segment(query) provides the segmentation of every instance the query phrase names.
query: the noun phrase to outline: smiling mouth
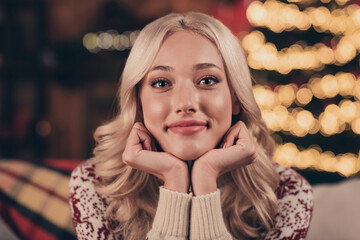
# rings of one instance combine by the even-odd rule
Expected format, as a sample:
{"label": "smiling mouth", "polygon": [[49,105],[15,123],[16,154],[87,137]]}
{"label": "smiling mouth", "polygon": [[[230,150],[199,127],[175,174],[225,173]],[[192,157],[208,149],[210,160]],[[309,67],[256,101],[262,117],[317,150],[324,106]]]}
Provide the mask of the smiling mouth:
{"label": "smiling mouth", "polygon": [[196,134],[206,129],[208,126],[206,122],[193,120],[188,120],[184,121],[180,121],[172,123],[171,124],[167,126],[166,130],[168,130],[176,134],[182,135],[184,136],[188,136]]}

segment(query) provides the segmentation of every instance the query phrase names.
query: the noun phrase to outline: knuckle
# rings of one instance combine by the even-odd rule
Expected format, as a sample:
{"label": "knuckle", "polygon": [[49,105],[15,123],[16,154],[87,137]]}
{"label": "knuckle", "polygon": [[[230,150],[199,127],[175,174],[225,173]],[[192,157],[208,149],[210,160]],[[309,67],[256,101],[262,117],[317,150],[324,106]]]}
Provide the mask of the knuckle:
{"label": "knuckle", "polygon": [[185,169],[184,166],[186,165],[181,163],[183,162],[177,161],[173,164],[173,167],[172,167],[174,171],[181,171]]}
{"label": "knuckle", "polygon": [[122,155],[122,161],[125,163],[123,164],[129,165],[131,164],[132,154],[128,151],[124,151]]}
{"label": "knuckle", "polygon": [[140,122],[136,122],[135,121],[134,126],[141,126],[141,123]]}
{"label": "knuckle", "polygon": [[245,123],[242,121],[238,121],[237,124],[239,127],[246,127]]}
{"label": "knuckle", "polygon": [[247,156],[249,160],[253,161],[255,160],[257,155],[256,150],[256,148],[254,144],[249,144],[245,149],[245,155]]}
{"label": "knuckle", "polygon": [[142,123],[138,122],[135,122],[133,126],[133,129],[136,129],[141,130],[143,126]]}

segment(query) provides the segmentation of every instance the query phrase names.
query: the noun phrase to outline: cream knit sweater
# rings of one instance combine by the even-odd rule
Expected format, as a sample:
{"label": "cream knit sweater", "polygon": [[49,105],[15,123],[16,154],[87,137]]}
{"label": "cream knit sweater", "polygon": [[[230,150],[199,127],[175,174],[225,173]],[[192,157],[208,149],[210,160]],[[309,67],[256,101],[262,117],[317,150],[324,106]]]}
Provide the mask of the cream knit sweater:
{"label": "cream knit sweater", "polygon": [[179,240],[188,239],[188,235],[190,235],[190,239],[195,239],[199,240],[212,239],[227,240],[232,238],[228,232],[224,223],[222,214],[220,198],[220,191],[215,192],[204,196],[193,197],[192,194],[186,194],[174,192],[161,187],[160,190],[159,201],[157,211],[153,223],[152,228],[147,235],[147,239],[152,240],[159,240],[164,239]]}

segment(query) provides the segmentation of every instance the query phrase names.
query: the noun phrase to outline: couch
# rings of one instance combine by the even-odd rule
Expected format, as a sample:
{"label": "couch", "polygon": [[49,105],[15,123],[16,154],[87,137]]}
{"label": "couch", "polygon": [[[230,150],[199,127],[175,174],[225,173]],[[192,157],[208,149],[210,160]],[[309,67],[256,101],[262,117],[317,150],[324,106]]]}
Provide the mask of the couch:
{"label": "couch", "polygon": [[13,160],[5,160],[1,159],[0,165],[0,239],[8,240],[17,239],[35,240],[42,239],[48,240],[63,239],[76,239],[72,223],[71,214],[68,202],[68,185],[70,173],[81,161],[59,160],[61,159],[54,160],[48,159],[40,164],[31,162],[12,159]]}

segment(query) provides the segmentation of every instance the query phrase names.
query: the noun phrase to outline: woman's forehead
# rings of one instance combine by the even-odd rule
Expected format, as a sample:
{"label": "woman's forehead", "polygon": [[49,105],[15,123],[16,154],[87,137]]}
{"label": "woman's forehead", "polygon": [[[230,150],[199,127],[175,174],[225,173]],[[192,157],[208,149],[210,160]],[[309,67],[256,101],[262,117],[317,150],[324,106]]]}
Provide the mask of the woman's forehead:
{"label": "woman's forehead", "polygon": [[183,31],[178,31],[166,37],[166,38],[160,47],[158,52],[150,68],[151,69],[155,66],[159,65],[168,66],[176,65],[182,61],[192,66],[203,63],[207,63],[212,64],[224,69],[224,66],[221,55],[218,49],[215,44],[208,39],[202,35],[192,31],[182,30]]}

